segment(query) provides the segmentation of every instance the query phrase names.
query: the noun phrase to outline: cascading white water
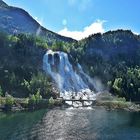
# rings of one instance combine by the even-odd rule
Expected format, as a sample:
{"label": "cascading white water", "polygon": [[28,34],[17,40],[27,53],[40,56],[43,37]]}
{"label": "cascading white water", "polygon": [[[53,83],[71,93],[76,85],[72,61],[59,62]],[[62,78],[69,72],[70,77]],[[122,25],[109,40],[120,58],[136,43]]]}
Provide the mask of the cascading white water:
{"label": "cascading white water", "polygon": [[[80,99],[78,98],[82,97],[82,99],[95,99],[95,94],[90,89],[87,82],[85,82],[84,78],[83,80],[84,76],[87,80],[87,78],[84,73],[79,63],[78,65],[77,72],[75,71],[74,70],[68,59],[68,55],[66,53],[58,51],[56,52],[51,51],[53,50],[48,50],[44,56],[43,61],[43,69],[46,73],[50,75],[56,83],[60,91],[60,96],[66,99],[68,99],[72,97],[73,95],[75,98],[76,99]],[[81,72],[82,76],[80,74]]]}

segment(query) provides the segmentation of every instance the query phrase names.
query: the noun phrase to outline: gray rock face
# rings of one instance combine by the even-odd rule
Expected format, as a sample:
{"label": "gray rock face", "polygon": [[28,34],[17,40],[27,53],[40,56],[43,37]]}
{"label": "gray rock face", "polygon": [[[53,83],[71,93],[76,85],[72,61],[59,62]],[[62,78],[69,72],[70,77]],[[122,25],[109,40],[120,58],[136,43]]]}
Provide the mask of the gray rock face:
{"label": "gray rock face", "polygon": [[33,17],[28,14],[25,10],[18,8],[10,6],[9,6],[1,0],[0,1],[0,31],[2,31],[6,32],[10,34],[21,33],[27,33],[31,34],[38,35],[42,36],[50,40],[72,42],[70,41],[74,41],[73,39],[61,36],[57,34],[46,29],[40,25],[37,21],[33,19]]}
{"label": "gray rock face", "polygon": [[3,7],[1,6],[6,7],[9,6],[4,2],[1,0],[0,1],[0,6]]}

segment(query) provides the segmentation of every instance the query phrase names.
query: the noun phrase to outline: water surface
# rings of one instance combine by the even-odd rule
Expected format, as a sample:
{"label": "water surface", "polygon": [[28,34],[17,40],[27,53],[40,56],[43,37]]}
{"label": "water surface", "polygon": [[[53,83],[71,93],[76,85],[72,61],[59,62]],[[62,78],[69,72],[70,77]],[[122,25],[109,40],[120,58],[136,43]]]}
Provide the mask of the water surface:
{"label": "water surface", "polygon": [[3,140],[123,140],[121,139],[130,140],[140,140],[140,113],[135,113],[123,111],[108,111],[103,108],[87,109],[68,109],[61,109],[45,110],[41,110],[33,112],[24,112],[20,113],[8,114],[0,113],[0,139]]}

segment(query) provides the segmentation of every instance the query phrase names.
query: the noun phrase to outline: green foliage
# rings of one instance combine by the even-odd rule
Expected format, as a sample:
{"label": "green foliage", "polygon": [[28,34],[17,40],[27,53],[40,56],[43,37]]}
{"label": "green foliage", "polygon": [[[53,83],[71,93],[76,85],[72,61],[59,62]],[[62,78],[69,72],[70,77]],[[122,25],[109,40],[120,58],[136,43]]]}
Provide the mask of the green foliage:
{"label": "green foliage", "polygon": [[126,99],[124,97],[121,97],[117,98],[117,101],[126,102]]}
{"label": "green foliage", "polygon": [[122,78],[116,78],[114,82],[112,87],[113,87],[118,94],[120,94],[121,90],[122,80]]}
{"label": "green foliage", "polygon": [[49,101],[49,105],[54,105],[55,101],[54,101],[53,97],[50,97]]}
{"label": "green foliage", "polygon": [[118,31],[110,31],[102,35],[100,34],[94,34],[89,37],[78,42],[73,42],[71,43],[52,41],[49,36],[42,38],[38,36],[30,35],[27,34],[9,35],[0,32],[0,57],[1,55],[0,64],[0,84],[2,88],[2,96],[6,91],[15,97],[28,97],[30,94],[39,97],[39,93],[42,98],[47,98],[56,97],[51,90],[51,83],[49,78],[44,75],[40,69],[42,66],[42,57],[47,49],[51,49],[55,51],[63,51],[68,53],[70,61],[74,64],[80,63],[86,72],[92,77],[96,76],[100,78],[104,84],[108,86],[110,90],[110,92],[121,97],[124,97],[128,100],[136,101],[140,101],[140,60],[140,36],[136,36],[130,31],[116,30]]}
{"label": "green foliage", "polygon": [[1,86],[0,87],[0,96],[4,96]]}
{"label": "green foliage", "polygon": [[49,95],[51,90],[50,82],[49,78],[45,76],[40,69],[42,66],[42,57],[45,52],[49,47],[45,39],[41,38],[41,37],[25,34],[12,35],[8,35],[3,33],[0,33],[0,44],[1,49],[0,54],[1,57],[0,62],[0,84],[2,87],[3,93],[7,92],[6,91],[15,97],[28,97],[30,93],[31,94],[36,94],[36,93],[40,87],[40,94],[41,94],[43,98],[51,98],[49,97],[53,95]]}
{"label": "green foliage", "polygon": [[138,61],[140,58],[140,36],[134,35],[131,31],[127,30],[126,31],[122,30],[119,30],[115,31],[110,31],[102,35],[100,34],[96,34],[92,35],[89,37],[71,45],[70,48],[70,53],[73,57],[72,63],[73,62],[80,63],[84,69],[84,71],[88,72],[91,77],[95,77],[95,76],[102,80],[103,84],[109,87],[110,92],[121,97],[125,97],[127,101],[128,100],[135,101],[140,101],[140,91],[139,87],[140,83],[140,61]]}
{"label": "green foliage", "polygon": [[37,103],[41,102],[39,101],[42,100],[42,96],[40,94],[40,90],[39,88],[36,94],[35,93],[36,103]]}
{"label": "green foliage", "polygon": [[[127,100],[138,101],[140,100],[140,91],[139,87],[140,83],[140,76],[139,78],[140,71],[140,67],[136,66],[135,68],[127,68],[124,73],[121,74],[121,77],[123,78],[113,78],[112,82],[109,81],[110,85],[109,88],[110,86],[110,91],[114,93],[116,95],[118,95],[122,97],[125,97]],[[116,76],[120,76],[119,71],[118,73],[117,71]]]}
{"label": "green foliage", "polygon": [[4,107],[5,103],[5,99],[4,98],[0,96],[0,105],[3,105]]}
{"label": "green foliage", "polygon": [[6,97],[5,104],[9,107],[11,107],[14,103],[15,102],[13,97],[11,95],[7,95]]}
{"label": "green foliage", "polygon": [[20,84],[29,90],[30,90],[30,84],[27,80],[23,79],[23,83]]}
{"label": "green foliage", "polygon": [[16,36],[10,35],[8,39],[9,39],[9,40],[13,45],[17,43],[20,39]]}
{"label": "green foliage", "polygon": [[49,81],[50,81],[48,77],[42,73],[40,72],[37,74],[32,76],[32,77],[29,83],[29,90],[31,94],[38,93],[39,92],[42,96],[44,98],[48,98],[52,95],[50,94],[51,92],[51,86]]}
{"label": "green foliage", "polygon": [[30,95],[29,98],[29,105],[35,105],[36,103],[36,99],[34,94],[32,95]]}
{"label": "green foliage", "polygon": [[50,48],[51,49],[54,51],[62,51],[68,53],[70,53],[70,44],[62,42],[55,42],[55,44],[54,42]]}
{"label": "green foliage", "polygon": [[29,97],[25,99],[24,104],[25,107],[28,107],[29,103]]}
{"label": "green foliage", "polygon": [[[34,105],[39,104],[39,103],[42,99],[42,96],[40,94],[40,90],[39,88],[35,95],[34,94],[29,96],[29,98],[28,102],[30,105]],[[28,98],[27,97],[27,99],[28,99]]]}

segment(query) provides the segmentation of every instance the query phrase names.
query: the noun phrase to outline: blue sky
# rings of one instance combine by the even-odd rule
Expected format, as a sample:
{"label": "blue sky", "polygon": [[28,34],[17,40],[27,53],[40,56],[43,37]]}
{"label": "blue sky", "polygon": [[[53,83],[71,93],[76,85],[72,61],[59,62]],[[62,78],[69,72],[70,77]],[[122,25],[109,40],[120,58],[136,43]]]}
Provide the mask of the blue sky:
{"label": "blue sky", "polygon": [[140,32],[140,0],[4,0],[7,4],[19,7],[24,9],[27,11],[46,28],[55,32],[59,33],[63,35],[72,37],[78,40],[82,38],[86,37],[91,34],[99,32],[105,32],[109,30],[122,29],[130,29],[134,32],[139,34]]}

